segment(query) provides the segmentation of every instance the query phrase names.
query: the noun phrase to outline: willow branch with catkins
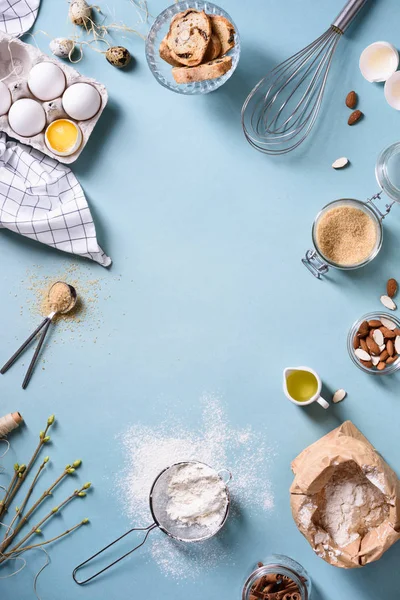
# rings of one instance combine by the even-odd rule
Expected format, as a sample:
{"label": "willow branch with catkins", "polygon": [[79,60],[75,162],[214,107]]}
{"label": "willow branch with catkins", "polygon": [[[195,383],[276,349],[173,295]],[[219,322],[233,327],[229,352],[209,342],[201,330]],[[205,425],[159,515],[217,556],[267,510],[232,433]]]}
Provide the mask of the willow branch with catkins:
{"label": "willow branch with catkins", "polygon": [[[82,487],[73,491],[66,498],[30,527],[24,536],[23,532],[31,522],[34,514],[46,499],[52,496],[53,492],[61,483],[65,479],[73,475],[83,462],[79,459],[66,466],[61,473],[51,484],[48,488],[44,490],[34,502],[28,507],[29,502],[40,478],[50,458],[46,456],[39,465],[28,488],[20,506],[16,506],[14,516],[6,527],[6,531],[2,541],[0,541],[0,564],[33,548],[40,548],[64,537],[90,521],[86,518],[52,538],[35,543],[28,542],[33,535],[41,535],[43,526],[56,514],[60,512],[65,506],[75,499],[85,497],[88,489],[92,486],[90,482],[85,483]],[[14,473],[0,503],[0,519],[8,511],[13,500],[24,483],[29,473],[32,469],[38,457],[43,446],[51,440],[47,432],[56,419],[52,414],[47,421],[46,428],[39,435],[39,442],[32,456],[27,465],[16,463],[14,467]]]}

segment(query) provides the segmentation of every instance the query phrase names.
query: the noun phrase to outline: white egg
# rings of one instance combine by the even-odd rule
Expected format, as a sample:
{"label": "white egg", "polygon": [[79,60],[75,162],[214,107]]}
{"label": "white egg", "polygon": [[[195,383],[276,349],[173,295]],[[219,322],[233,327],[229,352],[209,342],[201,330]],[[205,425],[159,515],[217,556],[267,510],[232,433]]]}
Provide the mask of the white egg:
{"label": "white egg", "polygon": [[10,92],[8,88],[4,83],[5,82],[0,81],[0,116],[6,114],[8,111],[11,105],[11,96]]}
{"label": "white egg", "polygon": [[66,113],[72,118],[79,121],[90,119],[97,113],[100,108],[101,102],[101,96],[95,87],[86,83],[76,83],[67,88],[63,95],[62,100],[63,107]]}
{"label": "white egg", "polygon": [[396,110],[400,110],[400,71],[397,71],[387,80],[384,87],[384,91],[385,97],[389,105]]}
{"label": "white egg", "polygon": [[397,50],[391,43],[380,41],[372,44],[365,48],[360,57],[359,66],[363,77],[370,82],[384,82],[397,70],[399,63],[399,54]]}
{"label": "white egg", "polygon": [[31,137],[38,134],[44,129],[46,122],[45,112],[41,104],[34,100],[28,98],[24,98],[13,103],[9,111],[8,118],[10,127],[19,135],[23,137]]}
{"label": "white egg", "polygon": [[66,84],[65,76],[60,67],[53,63],[47,61],[36,64],[30,71],[28,79],[28,85],[30,90],[34,96],[43,101],[49,101],[61,96],[65,90]]}

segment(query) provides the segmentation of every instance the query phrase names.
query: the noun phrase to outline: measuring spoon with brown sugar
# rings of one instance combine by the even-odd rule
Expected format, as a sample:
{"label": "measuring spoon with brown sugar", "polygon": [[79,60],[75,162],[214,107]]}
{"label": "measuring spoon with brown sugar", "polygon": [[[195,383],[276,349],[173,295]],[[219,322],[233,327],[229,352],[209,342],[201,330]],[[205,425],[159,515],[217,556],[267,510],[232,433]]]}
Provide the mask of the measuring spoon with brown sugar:
{"label": "measuring spoon with brown sugar", "polygon": [[0,371],[1,374],[5,374],[8,370],[42,329],[43,329],[37,346],[21,387],[25,389],[30,381],[35,365],[51,323],[54,317],[58,314],[66,314],[72,310],[75,306],[77,301],[77,293],[75,288],[71,285],[57,280],[50,288],[48,294],[48,304],[51,310],[49,314],[34,331],[5,364]]}

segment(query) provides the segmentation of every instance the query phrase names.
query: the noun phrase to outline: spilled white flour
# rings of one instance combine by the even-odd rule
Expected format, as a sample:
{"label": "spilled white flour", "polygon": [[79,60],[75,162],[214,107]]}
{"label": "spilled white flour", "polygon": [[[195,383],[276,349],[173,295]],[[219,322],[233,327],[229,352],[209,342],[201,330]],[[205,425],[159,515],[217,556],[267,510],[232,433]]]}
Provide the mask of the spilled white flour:
{"label": "spilled white flour", "polygon": [[267,434],[264,427],[256,431],[252,427],[234,428],[228,423],[221,399],[208,395],[201,399],[203,407],[202,419],[198,430],[191,430],[178,422],[176,417],[171,416],[161,425],[154,427],[139,424],[131,426],[119,436],[125,459],[125,467],[117,477],[116,486],[124,511],[134,525],[143,526],[150,525],[149,494],[152,484],[161,471],[176,462],[194,460],[204,462],[216,470],[229,468],[233,476],[229,486],[231,498],[231,510],[228,521],[220,535],[207,541],[193,544],[174,541],[160,531],[153,531],[147,543],[151,556],[165,575],[178,579],[187,577],[196,578],[212,567],[233,562],[228,543],[224,543],[228,536],[230,527],[245,508],[247,517],[259,512],[270,514],[274,506],[274,501],[269,474],[276,451],[266,443]]}

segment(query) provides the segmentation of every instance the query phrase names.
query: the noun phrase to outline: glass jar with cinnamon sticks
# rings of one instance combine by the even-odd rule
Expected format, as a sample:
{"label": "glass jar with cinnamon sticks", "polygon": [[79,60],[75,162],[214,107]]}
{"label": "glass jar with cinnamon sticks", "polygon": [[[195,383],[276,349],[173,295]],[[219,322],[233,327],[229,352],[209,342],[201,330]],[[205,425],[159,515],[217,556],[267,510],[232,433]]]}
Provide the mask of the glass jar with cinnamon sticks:
{"label": "glass jar with cinnamon sticks", "polygon": [[298,563],[289,557],[282,555],[272,555],[267,557],[265,561],[257,564],[256,568],[248,578],[244,586],[242,594],[242,600],[310,600],[311,588],[311,581],[305,569]]}

